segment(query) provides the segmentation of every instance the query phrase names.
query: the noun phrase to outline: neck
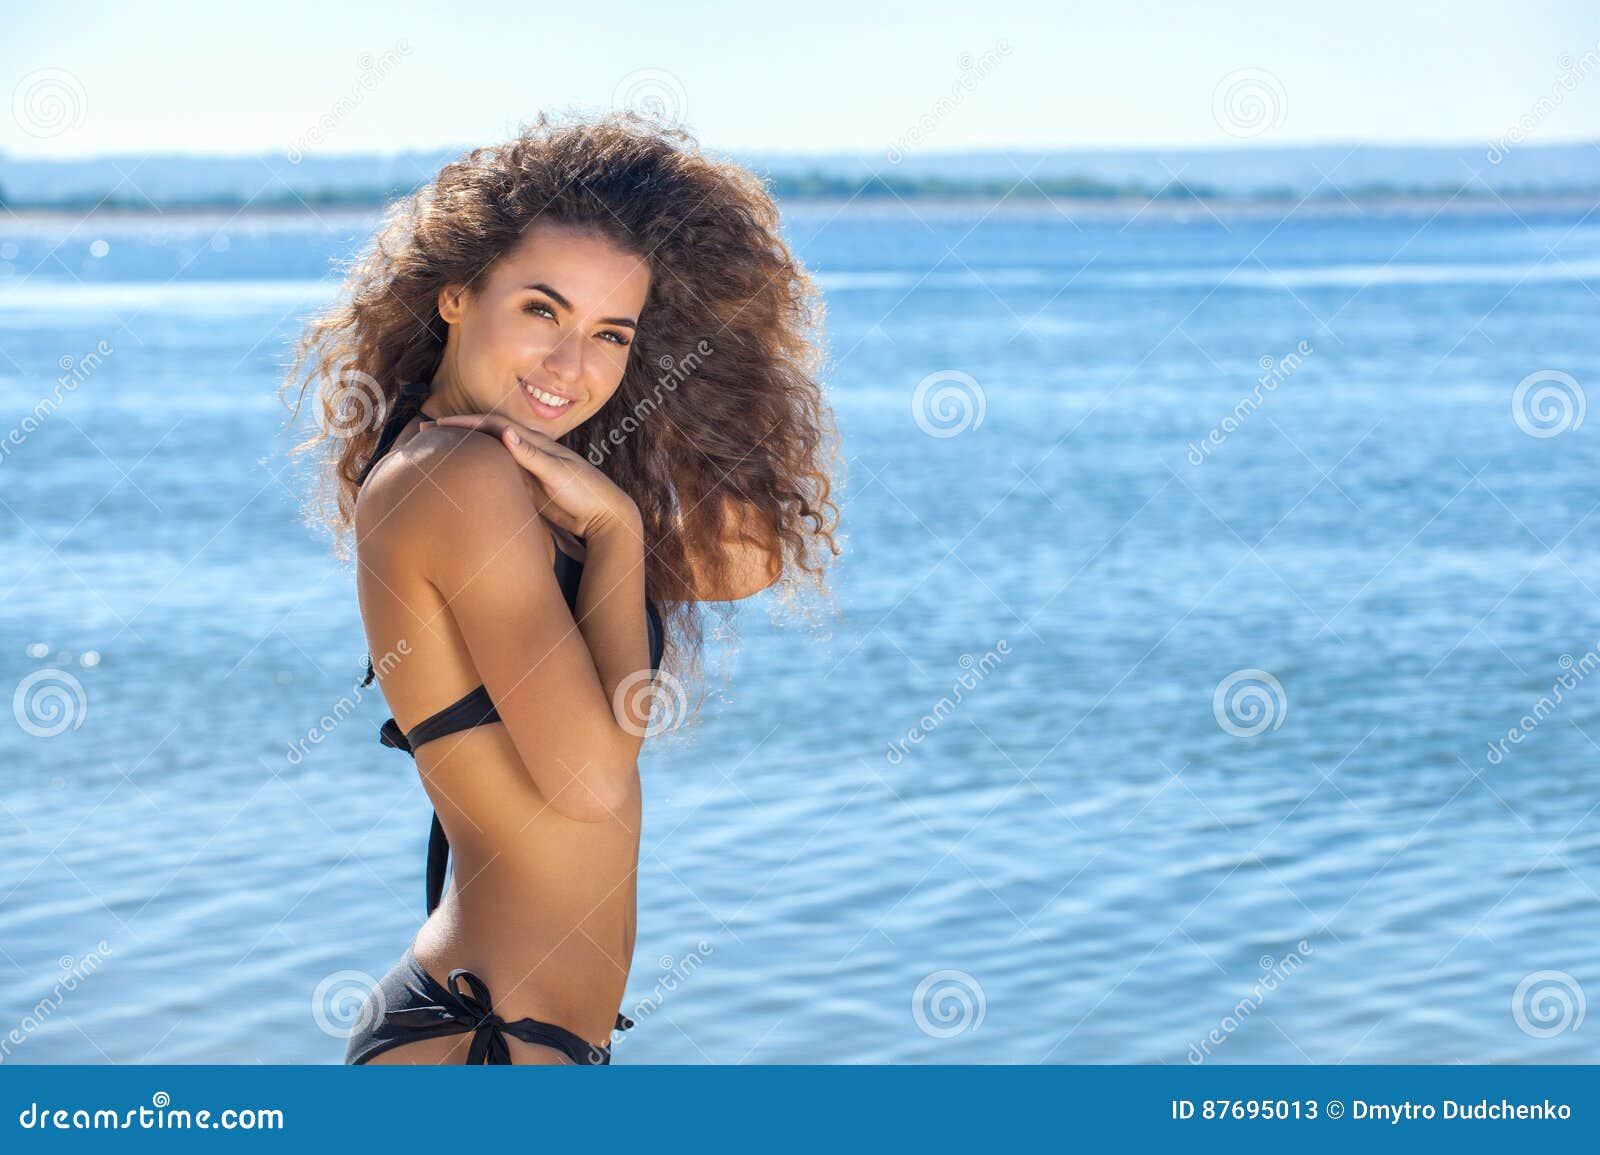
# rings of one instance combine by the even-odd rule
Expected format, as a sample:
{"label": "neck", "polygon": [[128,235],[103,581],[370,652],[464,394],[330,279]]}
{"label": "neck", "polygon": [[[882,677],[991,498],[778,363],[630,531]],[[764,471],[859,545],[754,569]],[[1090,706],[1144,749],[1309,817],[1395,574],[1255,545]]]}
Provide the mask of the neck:
{"label": "neck", "polygon": [[430,383],[433,391],[423,404],[423,412],[426,420],[450,416],[472,415],[480,412],[467,395],[465,390],[455,381],[442,362]]}

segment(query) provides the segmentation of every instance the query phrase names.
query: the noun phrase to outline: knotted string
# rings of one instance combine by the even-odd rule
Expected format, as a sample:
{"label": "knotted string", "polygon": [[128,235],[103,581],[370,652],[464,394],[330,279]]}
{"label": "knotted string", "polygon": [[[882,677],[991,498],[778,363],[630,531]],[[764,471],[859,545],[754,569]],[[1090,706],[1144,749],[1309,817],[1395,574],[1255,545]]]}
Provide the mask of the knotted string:
{"label": "knotted string", "polygon": [[[412,1006],[386,1011],[385,1018],[396,1026],[427,1031],[427,1038],[473,1032],[466,1065],[511,1065],[510,1049],[505,1037],[507,1033],[530,1043],[554,1047],[573,1057],[573,1052],[582,1048],[590,1065],[608,1064],[610,1056],[609,1046],[597,1046],[558,1026],[530,1019],[508,1022],[495,1012],[487,985],[467,968],[454,968],[448,974],[449,1003]],[[635,1022],[620,1012],[616,1017],[615,1030],[632,1028]],[[461,990],[463,981],[470,990]]]}

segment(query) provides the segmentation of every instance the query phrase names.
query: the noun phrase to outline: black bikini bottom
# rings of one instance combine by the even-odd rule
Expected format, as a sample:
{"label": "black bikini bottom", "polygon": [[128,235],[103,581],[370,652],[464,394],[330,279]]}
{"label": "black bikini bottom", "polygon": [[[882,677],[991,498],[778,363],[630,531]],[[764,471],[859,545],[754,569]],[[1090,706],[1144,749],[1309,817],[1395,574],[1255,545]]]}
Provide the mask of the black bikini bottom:
{"label": "black bikini bottom", "polygon": [[[579,1065],[602,1065],[610,1063],[610,1047],[592,1044],[562,1026],[528,1018],[508,1022],[493,1012],[489,989],[478,976],[463,967],[450,971],[448,990],[421,966],[409,945],[403,957],[382,979],[366,999],[356,1028],[347,1040],[345,1063],[362,1064],[384,1051],[416,1041],[471,1032],[473,1036],[466,1064],[511,1064],[506,1035],[559,1050]],[[616,1030],[633,1027],[633,1021],[618,1013]],[[463,980],[471,990],[461,991]]]}

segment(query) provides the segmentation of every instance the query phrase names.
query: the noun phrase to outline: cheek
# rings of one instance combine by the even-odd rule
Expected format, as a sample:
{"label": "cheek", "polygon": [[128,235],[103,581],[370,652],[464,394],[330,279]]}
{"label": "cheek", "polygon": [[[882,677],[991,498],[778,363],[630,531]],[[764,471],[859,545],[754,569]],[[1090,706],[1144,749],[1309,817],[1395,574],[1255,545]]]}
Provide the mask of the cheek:
{"label": "cheek", "polygon": [[627,366],[624,357],[609,358],[597,367],[597,379],[593,387],[595,394],[603,398],[603,405],[620,387]]}
{"label": "cheek", "polygon": [[478,355],[488,360],[505,363],[525,364],[536,354],[542,351],[538,326],[513,312],[498,312],[480,321],[475,333],[474,348]]}
{"label": "cheek", "polygon": [[605,373],[597,378],[592,376],[587,385],[588,399],[584,406],[580,420],[587,420],[600,412],[612,399],[620,388],[621,373],[608,368]]}
{"label": "cheek", "polygon": [[629,362],[623,354],[629,351],[625,349],[612,350],[606,342],[596,340],[585,350],[583,370],[587,388],[593,394],[609,394],[619,386]]}

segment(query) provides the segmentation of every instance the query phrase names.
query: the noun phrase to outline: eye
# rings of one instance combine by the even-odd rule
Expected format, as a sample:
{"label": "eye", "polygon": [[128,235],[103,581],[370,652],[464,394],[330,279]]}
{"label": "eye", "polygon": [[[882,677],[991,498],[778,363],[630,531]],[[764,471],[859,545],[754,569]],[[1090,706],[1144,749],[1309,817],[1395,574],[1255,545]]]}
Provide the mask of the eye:
{"label": "eye", "polygon": [[[539,301],[531,301],[524,307],[523,312],[546,317],[553,320],[557,319],[555,314],[549,305]],[[606,331],[601,334],[602,339],[606,339],[620,347],[626,348],[631,344],[631,340],[614,331]]]}

